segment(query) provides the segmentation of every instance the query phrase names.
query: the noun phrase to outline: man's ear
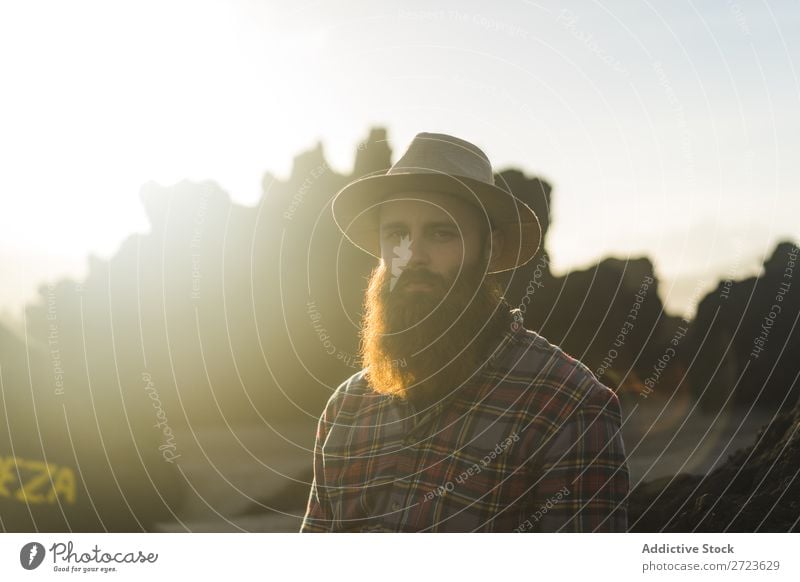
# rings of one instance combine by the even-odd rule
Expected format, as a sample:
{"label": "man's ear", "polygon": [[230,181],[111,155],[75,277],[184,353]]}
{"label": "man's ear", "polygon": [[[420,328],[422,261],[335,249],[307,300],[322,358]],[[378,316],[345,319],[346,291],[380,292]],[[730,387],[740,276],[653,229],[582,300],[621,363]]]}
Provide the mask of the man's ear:
{"label": "man's ear", "polygon": [[490,236],[487,236],[485,241],[484,256],[490,256],[489,263],[489,271],[494,270],[495,262],[502,252],[505,241],[504,233],[499,228],[493,228],[490,232]]}

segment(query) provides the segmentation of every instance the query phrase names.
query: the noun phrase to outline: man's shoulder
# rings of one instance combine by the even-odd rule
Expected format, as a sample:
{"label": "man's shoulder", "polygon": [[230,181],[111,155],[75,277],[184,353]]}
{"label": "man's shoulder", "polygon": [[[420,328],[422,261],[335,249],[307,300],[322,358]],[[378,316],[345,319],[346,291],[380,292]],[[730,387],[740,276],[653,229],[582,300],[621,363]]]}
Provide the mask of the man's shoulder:
{"label": "man's shoulder", "polygon": [[325,407],[325,413],[328,417],[337,416],[341,414],[355,414],[359,408],[367,405],[381,396],[371,389],[366,376],[367,368],[363,368],[353,374],[338,385],[329,398]]}
{"label": "man's shoulder", "polygon": [[367,368],[365,367],[356,372],[346,379],[338,386],[334,392],[334,394],[345,395],[362,394],[370,391],[371,390],[368,384],[366,373],[367,373]]}
{"label": "man's shoulder", "polygon": [[546,337],[535,331],[524,327],[520,328],[509,335],[509,348],[503,358],[503,363],[511,373],[528,377],[532,375],[546,381],[555,378],[561,379],[573,383],[579,383],[591,380],[600,382],[585,364],[567,352],[558,345],[550,342]]}
{"label": "man's shoulder", "polygon": [[510,336],[510,348],[504,358],[503,364],[511,381],[522,380],[529,384],[530,395],[535,405],[568,413],[579,407],[584,410],[588,407],[602,406],[613,414],[619,416],[619,401],[615,392],[601,382],[584,363],[536,331],[522,327]]}

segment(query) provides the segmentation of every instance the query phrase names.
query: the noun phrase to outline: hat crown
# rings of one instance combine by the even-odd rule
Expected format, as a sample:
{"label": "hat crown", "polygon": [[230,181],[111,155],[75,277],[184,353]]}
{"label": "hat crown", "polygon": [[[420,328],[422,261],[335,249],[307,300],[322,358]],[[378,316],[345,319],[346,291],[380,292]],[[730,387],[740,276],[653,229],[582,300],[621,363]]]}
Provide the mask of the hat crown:
{"label": "hat crown", "polygon": [[446,174],[452,176],[470,178],[494,186],[494,175],[490,161],[482,150],[468,141],[446,134],[422,132],[416,135],[401,158],[388,170],[387,175],[415,173],[429,173]]}

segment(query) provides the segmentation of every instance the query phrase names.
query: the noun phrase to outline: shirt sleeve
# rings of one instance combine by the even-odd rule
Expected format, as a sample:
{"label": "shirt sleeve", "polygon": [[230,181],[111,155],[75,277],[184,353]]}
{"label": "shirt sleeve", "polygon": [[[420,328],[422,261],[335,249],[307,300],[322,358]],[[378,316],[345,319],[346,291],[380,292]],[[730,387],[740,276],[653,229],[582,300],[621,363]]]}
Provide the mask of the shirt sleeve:
{"label": "shirt sleeve", "polygon": [[535,478],[540,480],[536,487],[529,520],[534,522],[532,531],[551,532],[627,532],[627,510],[629,487],[629,475],[621,429],[621,410],[618,396],[609,388],[596,382],[582,404],[574,411],[554,437],[551,445],[547,448]]}
{"label": "shirt sleeve", "polygon": [[327,422],[328,406],[319,419],[316,433],[313,458],[313,476],[305,515],[300,529],[300,533],[328,532],[332,531],[333,522],[331,504],[327,492],[323,467],[322,445],[325,441],[327,433]]}

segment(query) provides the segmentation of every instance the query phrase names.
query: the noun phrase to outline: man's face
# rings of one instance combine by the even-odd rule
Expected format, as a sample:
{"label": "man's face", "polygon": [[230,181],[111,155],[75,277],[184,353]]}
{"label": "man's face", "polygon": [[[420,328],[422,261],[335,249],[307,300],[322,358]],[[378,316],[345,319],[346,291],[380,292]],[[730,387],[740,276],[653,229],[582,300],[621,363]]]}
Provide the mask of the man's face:
{"label": "man's face", "polygon": [[404,394],[415,385],[425,385],[424,390],[430,393],[457,386],[481,363],[488,332],[487,325],[502,296],[497,283],[486,275],[502,240],[495,234],[490,237],[486,217],[475,207],[450,195],[426,193],[407,193],[381,204],[379,220],[382,261],[371,275],[365,299],[365,310],[362,328],[362,360],[369,369],[370,382],[376,391],[389,394]]}
{"label": "man's face", "polygon": [[392,290],[404,293],[419,293],[447,292],[461,271],[474,267],[486,258],[491,250],[497,251],[497,245],[501,244],[497,237],[487,238],[489,227],[486,216],[475,206],[452,195],[437,193],[409,192],[393,196],[380,206],[379,231],[382,259],[395,280]]}

